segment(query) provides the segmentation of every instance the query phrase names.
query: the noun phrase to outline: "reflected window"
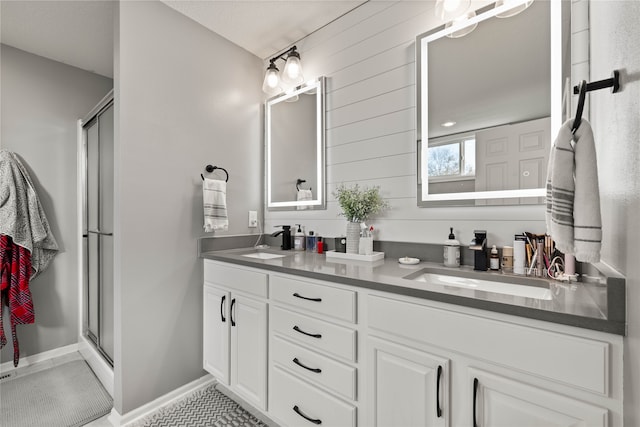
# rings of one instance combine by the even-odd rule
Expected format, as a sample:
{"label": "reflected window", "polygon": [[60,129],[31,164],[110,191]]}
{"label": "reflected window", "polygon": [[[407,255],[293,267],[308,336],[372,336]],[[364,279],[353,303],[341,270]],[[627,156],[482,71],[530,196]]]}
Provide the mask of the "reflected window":
{"label": "reflected window", "polygon": [[428,159],[427,163],[429,180],[440,180],[458,177],[475,177],[476,151],[475,136],[465,136],[453,140],[451,139],[437,143],[430,142],[428,149]]}

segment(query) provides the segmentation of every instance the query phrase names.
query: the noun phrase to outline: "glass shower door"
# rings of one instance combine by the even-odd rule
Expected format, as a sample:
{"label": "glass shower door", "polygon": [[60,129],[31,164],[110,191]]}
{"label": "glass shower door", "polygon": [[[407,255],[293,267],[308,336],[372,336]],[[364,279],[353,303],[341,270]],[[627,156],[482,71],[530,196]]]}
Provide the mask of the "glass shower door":
{"label": "glass shower door", "polygon": [[113,249],[113,202],[114,186],[113,173],[114,169],[113,136],[113,105],[111,101],[83,126],[86,162],[85,198],[84,209],[84,227],[85,291],[84,333],[109,363],[113,365],[114,328]]}

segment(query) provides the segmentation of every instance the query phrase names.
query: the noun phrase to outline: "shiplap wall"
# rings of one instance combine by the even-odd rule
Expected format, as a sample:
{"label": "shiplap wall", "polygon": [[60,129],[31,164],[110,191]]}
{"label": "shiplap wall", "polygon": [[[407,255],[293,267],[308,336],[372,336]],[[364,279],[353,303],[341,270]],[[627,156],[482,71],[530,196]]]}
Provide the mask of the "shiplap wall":
{"label": "shiplap wall", "polygon": [[[377,229],[376,240],[439,243],[447,238],[450,225],[463,245],[470,242],[475,229],[487,230],[489,244],[510,245],[514,234],[524,231],[544,232],[544,206],[469,207],[459,208],[418,208],[416,196],[417,155],[416,150],[416,100],[415,37],[440,25],[433,13],[434,1],[370,1],[296,43],[301,54],[303,69],[307,79],[323,75],[327,77],[327,135],[326,144],[328,201],[326,210],[265,212],[265,232],[272,232],[278,224],[300,224],[322,236],[337,236],[345,233],[346,223],[332,193],[338,185],[379,186],[383,196],[391,205],[391,209],[369,221]],[[489,2],[474,2],[474,7],[479,7]]]}

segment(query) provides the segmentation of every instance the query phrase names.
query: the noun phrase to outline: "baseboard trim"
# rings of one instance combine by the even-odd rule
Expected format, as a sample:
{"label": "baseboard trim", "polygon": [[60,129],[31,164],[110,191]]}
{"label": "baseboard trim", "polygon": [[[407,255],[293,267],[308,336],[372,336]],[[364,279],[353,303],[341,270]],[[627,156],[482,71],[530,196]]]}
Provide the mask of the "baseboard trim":
{"label": "baseboard trim", "polygon": [[11,361],[0,364],[0,373],[5,374],[15,370],[21,368],[58,357],[73,353],[78,351],[78,344],[76,343],[47,351],[29,356],[20,357],[19,366],[14,368],[13,361]]}
{"label": "baseboard trim", "polygon": [[139,420],[161,408],[181,399],[187,395],[217,382],[211,375],[208,374],[200,378],[182,386],[154,400],[121,416],[114,408],[109,417],[109,421],[115,426],[125,426]]}
{"label": "baseboard trim", "polygon": [[112,368],[104,359],[90,342],[82,335],[79,340],[78,347],[80,353],[84,359],[89,365],[103,386],[113,399],[114,393],[114,373]]}

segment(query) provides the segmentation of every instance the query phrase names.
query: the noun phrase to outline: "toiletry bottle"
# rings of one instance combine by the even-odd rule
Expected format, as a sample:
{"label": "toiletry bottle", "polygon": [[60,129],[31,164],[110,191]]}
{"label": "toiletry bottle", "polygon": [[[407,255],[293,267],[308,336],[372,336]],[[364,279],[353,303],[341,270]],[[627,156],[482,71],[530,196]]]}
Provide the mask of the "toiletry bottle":
{"label": "toiletry bottle", "polygon": [[444,243],[444,265],[448,267],[460,267],[460,245],[459,241],[455,239],[455,235],[453,233],[453,229],[454,228],[450,227],[450,233],[447,240]]}
{"label": "toiletry bottle", "polygon": [[503,272],[508,273],[512,273],[513,271],[513,247],[509,246],[504,246],[502,252],[502,268]]}
{"label": "toiletry bottle", "polygon": [[318,254],[322,254],[324,250],[324,242],[322,241],[322,237],[319,236],[317,237],[316,250]]}
{"label": "toiletry bottle", "polygon": [[516,274],[523,275],[525,274],[526,254],[525,244],[526,242],[526,236],[522,235],[515,235],[514,239],[513,260],[513,272]]}
{"label": "toiletry bottle", "polygon": [[497,245],[493,245],[490,254],[490,269],[496,271],[500,269],[500,260],[496,246]]}
{"label": "toiletry bottle", "polygon": [[315,252],[316,250],[316,236],[315,236],[313,231],[309,231],[308,235],[306,237],[306,250],[309,252]]}
{"label": "toiletry bottle", "polygon": [[304,251],[305,249],[305,236],[301,229],[301,225],[300,224],[296,224],[298,227],[295,233],[294,234],[294,250],[297,251]]}

